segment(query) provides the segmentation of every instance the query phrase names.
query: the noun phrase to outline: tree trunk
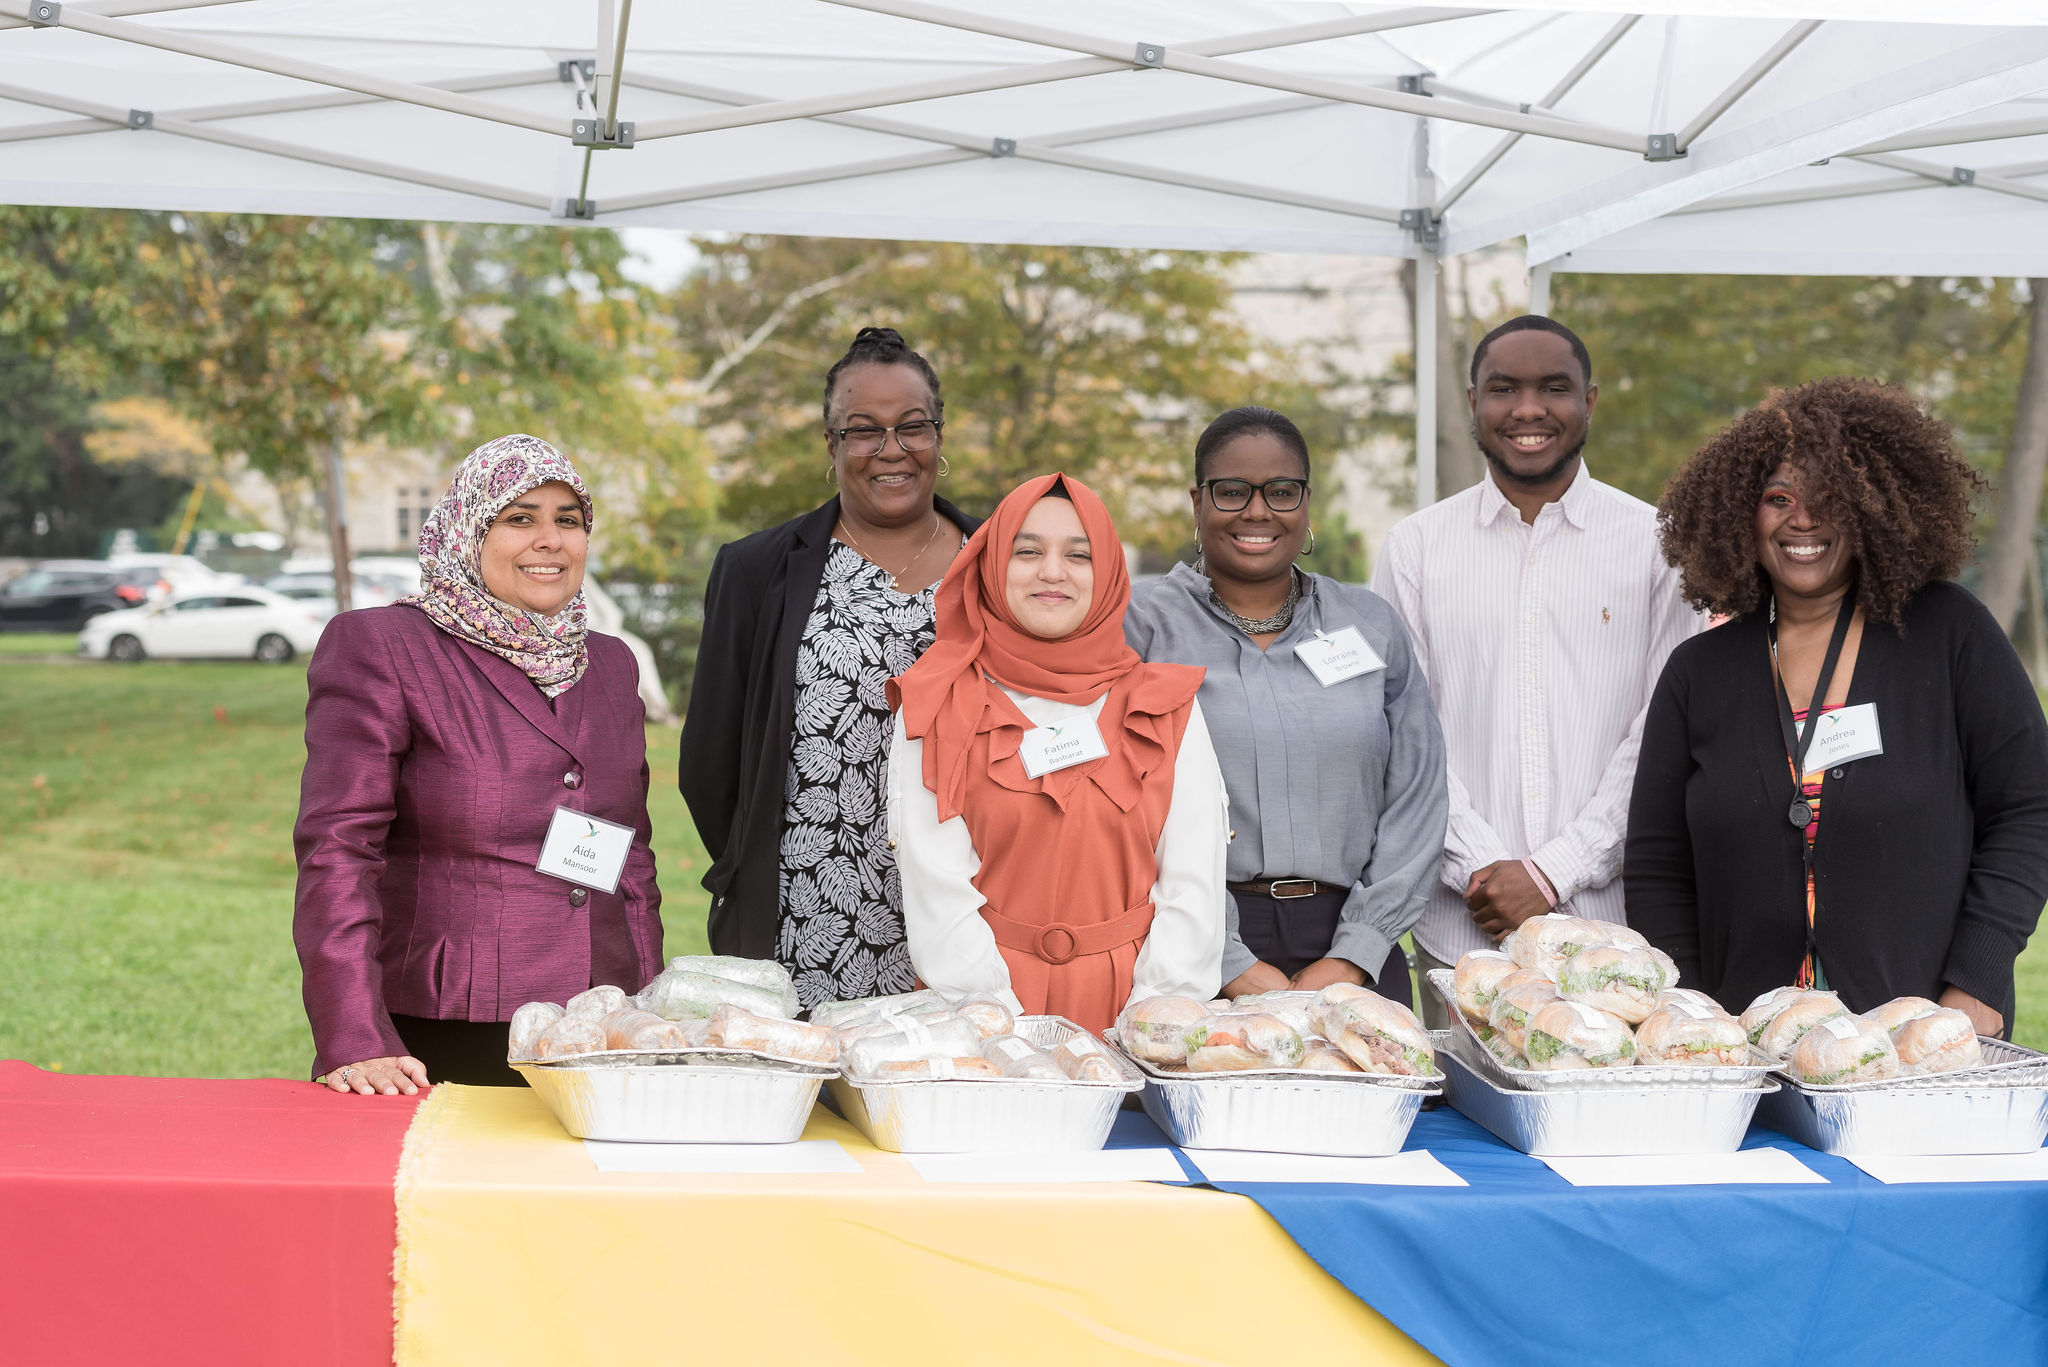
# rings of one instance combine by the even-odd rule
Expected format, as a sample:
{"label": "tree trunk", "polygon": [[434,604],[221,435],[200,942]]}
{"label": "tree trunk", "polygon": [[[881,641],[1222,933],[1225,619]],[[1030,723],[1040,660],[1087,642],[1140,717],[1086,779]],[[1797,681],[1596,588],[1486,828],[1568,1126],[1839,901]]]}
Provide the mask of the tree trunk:
{"label": "tree trunk", "polygon": [[346,612],[352,609],[352,578],[341,441],[337,437],[329,442],[325,498],[327,522],[333,563],[334,594],[337,612]]}
{"label": "tree trunk", "polygon": [[2000,488],[1996,521],[1986,558],[1982,600],[2009,635],[2015,631],[2024,583],[2037,574],[2034,537],[2048,456],[2048,279],[2029,279],[2031,299],[2027,350]]}

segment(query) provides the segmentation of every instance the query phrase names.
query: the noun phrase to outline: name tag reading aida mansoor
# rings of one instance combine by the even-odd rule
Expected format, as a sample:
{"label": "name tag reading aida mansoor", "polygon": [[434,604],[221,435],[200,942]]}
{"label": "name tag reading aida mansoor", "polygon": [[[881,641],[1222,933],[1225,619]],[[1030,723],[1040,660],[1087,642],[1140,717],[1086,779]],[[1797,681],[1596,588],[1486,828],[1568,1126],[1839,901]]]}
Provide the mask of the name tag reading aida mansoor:
{"label": "name tag reading aida mansoor", "polygon": [[1344,627],[1333,633],[1316,632],[1313,638],[1297,645],[1294,650],[1322,686],[1327,687],[1386,667],[1385,663],[1364,639],[1356,627]]}
{"label": "name tag reading aida mansoor", "polygon": [[1085,715],[1078,715],[1057,725],[1039,727],[1025,733],[1020,742],[1018,755],[1029,778],[1036,779],[1048,773],[1107,756],[1106,746],[1093,719]]}
{"label": "name tag reading aida mansoor", "polygon": [[1820,716],[1805,759],[1806,768],[1809,773],[1836,767],[1854,760],[1883,754],[1883,747],[1875,704],[1865,703],[1824,712]]}
{"label": "name tag reading aida mansoor", "polygon": [[605,821],[564,806],[556,808],[536,868],[538,872],[609,894],[615,891],[636,834],[633,828]]}

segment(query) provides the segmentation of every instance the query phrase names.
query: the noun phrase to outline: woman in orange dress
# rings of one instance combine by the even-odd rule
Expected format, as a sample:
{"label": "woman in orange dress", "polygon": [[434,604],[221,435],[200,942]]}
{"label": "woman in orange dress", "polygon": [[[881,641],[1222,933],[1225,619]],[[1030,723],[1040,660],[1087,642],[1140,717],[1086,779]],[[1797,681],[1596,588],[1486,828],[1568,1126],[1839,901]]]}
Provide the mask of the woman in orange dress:
{"label": "woman in orange dress", "polygon": [[1220,770],[1195,698],[1202,669],[1142,662],[1122,633],[1130,589],[1121,543],[1102,501],[1080,481],[1056,473],[1028,481],[1008,495],[963,549],[937,595],[937,642],[889,688],[897,714],[890,764],[890,818],[911,960],[922,980],[945,995],[993,991],[1029,1014],[1058,1014],[1099,1032],[1131,1001],[1162,994],[1211,998],[1220,987],[1227,811]]}

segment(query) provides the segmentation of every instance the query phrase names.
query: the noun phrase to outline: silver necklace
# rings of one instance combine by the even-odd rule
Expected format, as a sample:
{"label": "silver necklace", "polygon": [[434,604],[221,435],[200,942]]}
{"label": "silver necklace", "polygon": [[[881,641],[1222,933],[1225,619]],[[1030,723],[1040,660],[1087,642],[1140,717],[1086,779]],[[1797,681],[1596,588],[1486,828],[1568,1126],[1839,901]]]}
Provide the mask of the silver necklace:
{"label": "silver necklace", "polygon": [[1292,624],[1301,596],[1302,577],[1298,569],[1290,568],[1290,588],[1286,599],[1277,613],[1264,619],[1251,619],[1238,614],[1223,601],[1212,586],[1209,595],[1210,602],[1224,613],[1238,629],[1248,635],[1272,634],[1284,631]]}

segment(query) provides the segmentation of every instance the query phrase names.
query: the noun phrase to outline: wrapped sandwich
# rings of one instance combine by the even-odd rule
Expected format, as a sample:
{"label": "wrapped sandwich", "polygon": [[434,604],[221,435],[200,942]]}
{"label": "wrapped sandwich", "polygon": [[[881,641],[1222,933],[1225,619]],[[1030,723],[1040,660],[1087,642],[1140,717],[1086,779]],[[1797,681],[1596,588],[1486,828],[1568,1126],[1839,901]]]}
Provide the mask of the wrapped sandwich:
{"label": "wrapped sandwich", "polygon": [[882,1064],[868,1080],[889,1082],[902,1081],[935,1081],[980,1080],[999,1078],[1004,1075],[997,1066],[978,1055],[958,1056],[933,1055],[926,1058],[890,1061]]}
{"label": "wrapped sandwich", "polygon": [[1759,1041],[1764,1030],[1779,1013],[1805,993],[1805,989],[1788,986],[1773,989],[1756,997],[1738,1018],[1750,1042],[1754,1044]]}
{"label": "wrapped sandwich", "polygon": [[998,1067],[1002,1077],[1036,1081],[1063,1082],[1067,1080],[1059,1065],[1044,1051],[1017,1035],[1005,1034],[986,1040],[982,1046],[982,1057]]}
{"label": "wrapped sandwich", "polygon": [[1544,977],[1501,986],[1489,1007],[1488,1023],[1495,1034],[1515,1054],[1526,1054],[1528,1021],[1531,1014],[1546,1003],[1558,999],[1554,984]]}
{"label": "wrapped sandwich", "polygon": [[[1647,949],[1652,947],[1646,937],[1632,927],[1618,923],[1600,922],[1606,942],[1614,946]],[[1671,976],[1675,982],[1677,975],[1674,968]]]}
{"label": "wrapped sandwich", "polygon": [[793,1017],[799,1008],[793,981],[786,967],[776,960],[759,960],[719,955],[677,956],[669,961],[669,969],[700,973],[753,987],[782,996],[788,1008],[782,1019]]}
{"label": "wrapped sandwich", "polygon": [[809,1016],[811,1024],[841,1028],[867,1020],[898,1015],[930,1015],[947,1013],[952,1009],[940,994],[930,989],[921,989],[914,992],[822,1003],[811,1009]]}
{"label": "wrapped sandwich", "polygon": [[1601,922],[1553,912],[1527,919],[1501,945],[1518,966],[1540,971],[1554,979],[1563,963],[1581,951],[1610,943],[1608,926]]}
{"label": "wrapped sandwich", "polygon": [[1937,1007],[1907,1021],[1890,1032],[1903,1075],[1916,1076],[1941,1073],[1982,1066],[1984,1062],[1981,1045],[1973,1023],[1961,1010]]}
{"label": "wrapped sandwich", "polygon": [[1671,976],[1655,951],[1646,948],[1599,946],[1582,949],[1559,965],[1557,984],[1559,995],[1567,1000],[1581,1002],[1633,1024],[1643,1022],[1656,1007],[1658,995],[1671,985]]}
{"label": "wrapped sandwich", "polygon": [[1326,1040],[1318,1038],[1306,1041],[1302,1058],[1296,1067],[1303,1071],[1316,1072],[1356,1073],[1364,1071],[1350,1057]]}
{"label": "wrapped sandwich", "polygon": [[882,1064],[939,1056],[950,1057],[979,1056],[982,1040],[972,1024],[954,1014],[929,1021],[914,1017],[897,1017],[894,1029],[848,1041],[846,1032],[841,1032],[841,1056],[847,1075],[856,1078],[880,1075]]}
{"label": "wrapped sandwich", "polygon": [[610,985],[598,985],[571,997],[566,1006],[566,1015],[599,1023],[611,1013],[631,1004],[623,989]]}
{"label": "wrapped sandwich", "polygon": [[1486,1032],[1482,1037],[1482,1043],[1489,1054],[1505,1068],[1526,1070],[1529,1066],[1526,1056],[1509,1041],[1507,1037],[1486,1026]]}
{"label": "wrapped sandwich", "polygon": [[1847,1008],[1833,992],[1807,990],[1786,1004],[1771,1017],[1754,1040],[1756,1047],[1774,1060],[1782,1062],[1788,1059],[1804,1035],[1823,1022],[1847,1016]]}
{"label": "wrapped sandwich", "polygon": [[1504,979],[1520,970],[1507,953],[1497,950],[1478,950],[1467,953],[1458,960],[1454,973],[1454,1002],[1474,1028],[1485,1025],[1491,1001]]}
{"label": "wrapped sandwich", "polygon": [[1902,1025],[1915,1018],[1942,1009],[1934,1001],[1918,996],[1902,996],[1891,1000],[1863,1014],[1864,1018],[1895,1034]]}
{"label": "wrapped sandwich", "polygon": [[532,1045],[533,1057],[539,1061],[604,1051],[606,1047],[606,1033],[602,1024],[597,1020],[565,1014],[538,1035]]}
{"label": "wrapped sandwich", "polygon": [[973,1025],[984,1040],[1012,1033],[1015,1027],[1015,1015],[1000,997],[987,993],[977,993],[962,998],[952,1006],[954,1011]]}
{"label": "wrapped sandwich", "polygon": [[1185,1066],[1188,1054],[1187,1036],[1192,1028],[1212,1013],[1207,1004],[1186,997],[1154,996],[1132,1004],[1125,1009],[1118,1021],[1119,1039],[1124,1049],[1134,1057],[1154,1066],[1176,1068]]}
{"label": "wrapped sandwich", "polygon": [[559,1004],[544,1002],[535,1002],[522,1005],[515,1011],[509,1024],[508,1061],[517,1062],[535,1058],[534,1043],[543,1032],[566,1015],[565,1008]]}
{"label": "wrapped sandwich", "polygon": [[1278,990],[1259,994],[1239,996],[1232,1001],[1232,1012],[1250,1011],[1272,1015],[1304,1037],[1314,1032],[1309,1017],[1316,995],[1312,992],[1287,990]]}
{"label": "wrapped sandwich", "polygon": [[721,1005],[735,1005],[765,1018],[791,1019],[796,1015],[794,992],[762,987],[673,965],[657,976],[639,995],[640,1006],[668,1020],[707,1018]]}
{"label": "wrapped sandwich", "polygon": [[670,1024],[654,1014],[629,1005],[607,1015],[600,1023],[606,1033],[608,1050],[629,1050],[639,1048],[633,1042],[638,1033],[650,1026],[665,1026]]}
{"label": "wrapped sandwich", "polygon": [[1244,1012],[1221,1016],[1207,1016],[1185,1031],[1187,1068],[1193,1072],[1211,1072],[1294,1068],[1301,1060],[1305,1046],[1302,1036],[1276,1017],[1263,1013]]}
{"label": "wrapped sandwich", "polygon": [[1803,1033],[1791,1051],[1789,1069],[1793,1077],[1806,1085],[1825,1086],[1883,1079],[1899,1075],[1900,1060],[1889,1032],[1877,1023],[1845,1013],[1820,1021]]}
{"label": "wrapped sandwich", "polygon": [[829,1027],[805,1024],[791,1020],[760,1016],[741,1007],[727,1004],[716,1008],[709,1018],[707,1041],[715,1047],[753,1051],[784,1059],[823,1064],[836,1063],[840,1053],[839,1034]]}
{"label": "wrapped sandwich", "polygon": [[1656,1007],[1635,1031],[1636,1060],[1639,1065],[1678,1065],[1689,1066],[1744,1065],[1752,1062],[1748,1038],[1737,1021],[1704,994],[1681,989],[1663,992]]}
{"label": "wrapped sandwich", "polygon": [[1408,1007],[1369,992],[1331,993],[1321,993],[1311,1017],[1319,1033],[1367,1073],[1383,1075],[1433,1077],[1440,1075],[1430,1037]]}
{"label": "wrapped sandwich", "polygon": [[1628,1025],[1617,1017],[1577,1001],[1556,1000],[1539,1007],[1529,1018],[1525,1053],[1532,1071],[1556,1071],[1629,1066],[1634,1062],[1635,1042]]}
{"label": "wrapped sandwich", "polygon": [[1077,1033],[1049,1050],[1049,1055],[1064,1074],[1072,1081],[1118,1083],[1126,1081],[1123,1072],[1105,1046],[1086,1033]]}

